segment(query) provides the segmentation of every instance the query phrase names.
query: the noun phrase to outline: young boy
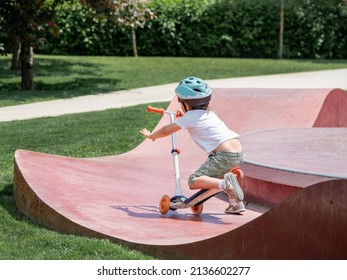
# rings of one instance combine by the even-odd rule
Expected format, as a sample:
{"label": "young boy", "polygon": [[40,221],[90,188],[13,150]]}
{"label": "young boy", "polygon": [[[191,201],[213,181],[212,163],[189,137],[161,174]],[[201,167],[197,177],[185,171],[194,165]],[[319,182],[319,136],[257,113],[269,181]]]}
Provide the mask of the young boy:
{"label": "young boy", "polygon": [[244,195],[235,175],[229,172],[233,168],[239,165],[244,160],[244,153],[241,145],[238,139],[239,135],[228,128],[208,106],[211,99],[211,88],[202,80],[195,77],[188,77],[180,82],[175,91],[184,114],[173,123],[165,126],[154,132],[150,132],[145,128],[140,131],[143,136],[154,141],[158,138],[165,137],[182,129],[187,129],[195,143],[209,154],[208,159],[189,178],[188,182],[190,189],[205,189],[218,188],[223,189],[229,198],[229,206],[225,209],[225,213],[230,214],[236,214],[246,211],[243,203]]}

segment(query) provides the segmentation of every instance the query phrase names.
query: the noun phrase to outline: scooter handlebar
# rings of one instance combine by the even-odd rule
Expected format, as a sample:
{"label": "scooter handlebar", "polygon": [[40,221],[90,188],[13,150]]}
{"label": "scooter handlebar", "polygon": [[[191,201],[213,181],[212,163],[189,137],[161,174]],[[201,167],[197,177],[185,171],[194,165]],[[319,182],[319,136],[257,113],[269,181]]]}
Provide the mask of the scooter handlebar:
{"label": "scooter handlebar", "polygon": [[172,114],[178,118],[183,116],[184,114],[179,110],[176,111],[178,112],[174,112],[166,111],[162,108],[158,108],[150,106],[147,106],[146,111],[152,113],[157,113],[162,115],[166,112],[167,113]]}
{"label": "scooter handlebar", "polygon": [[165,112],[166,111],[162,108],[156,108],[151,106],[147,106],[147,112],[153,113],[157,113],[163,115]]}

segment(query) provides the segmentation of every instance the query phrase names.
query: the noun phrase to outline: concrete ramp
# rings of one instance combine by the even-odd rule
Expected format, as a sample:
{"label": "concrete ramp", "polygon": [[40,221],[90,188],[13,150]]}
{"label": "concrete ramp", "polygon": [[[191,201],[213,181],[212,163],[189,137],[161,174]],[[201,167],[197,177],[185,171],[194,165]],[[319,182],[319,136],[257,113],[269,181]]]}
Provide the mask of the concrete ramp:
{"label": "concrete ramp", "polygon": [[281,129],[273,129],[247,133],[241,136],[241,140],[247,153],[246,161],[241,166],[246,175],[243,183],[243,188],[248,199],[269,207],[275,206],[291,195],[304,188],[314,184],[333,179],[347,179],[347,128],[285,128]]}
{"label": "concrete ramp", "polygon": [[[174,181],[170,139],[159,139],[155,142],[145,141],[133,150],[122,155],[83,159],[19,150],[15,152],[14,189],[18,209],[35,221],[57,231],[108,239],[164,258],[219,259],[338,259],[347,257],[347,243],[345,236],[347,229],[347,185],[346,174],[346,128],[334,129],[328,135],[325,128],[314,134],[327,140],[315,142],[316,149],[304,149],[303,153],[311,153],[311,159],[294,168],[291,173],[295,175],[312,176],[305,166],[319,161],[328,168],[336,160],[340,162],[338,172],[335,165],[316,180],[305,179],[306,184],[300,184],[300,180],[293,180],[296,184],[290,184],[291,176],[281,176],[282,183],[272,182],[273,176],[293,166],[283,166],[281,162],[272,162],[270,158],[276,158],[286,163],[289,152],[294,146],[282,145],[283,141],[273,135],[279,135],[290,143],[300,135],[303,142],[311,136],[312,127],[347,127],[346,94],[341,90],[215,89],[212,106],[230,127],[240,133],[246,152],[247,160],[242,167],[245,171],[244,187],[246,192],[247,210],[244,215],[226,215],[223,210],[227,205],[225,195],[213,198],[204,204],[204,212],[195,218],[189,209],[173,211],[164,216],[159,214],[158,205],[161,196],[165,194],[172,196],[174,192]],[[180,157],[181,182],[185,196],[190,196],[193,192],[187,188],[187,178],[207,156],[190,139],[187,132],[178,132],[178,140],[182,152]],[[321,152],[332,134],[337,139],[329,154],[321,162]],[[259,177],[258,168],[271,168],[271,176]],[[268,195],[262,195],[263,184],[267,194],[273,194],[274,199],[267,199]],[[170,108],[174,111],[178,106],[176,101],[171,101]],[[160,126],[169,122],[165,115],[160,122]],[[322,173],[314,165],[313,172]],[[265,141],[259,144],[259,138]]]}
{"label": "concrete ramp", "polygon": [[226,122],[232,128],[242,134],[246,132],[277,128],[329,127],[347,127],[347,115],[346,111],[347,105],[347,94],[343,90],[337,89],[253,89],[215,89],[213,92],[217,98],[212,98],[212,106],[215,110]]}

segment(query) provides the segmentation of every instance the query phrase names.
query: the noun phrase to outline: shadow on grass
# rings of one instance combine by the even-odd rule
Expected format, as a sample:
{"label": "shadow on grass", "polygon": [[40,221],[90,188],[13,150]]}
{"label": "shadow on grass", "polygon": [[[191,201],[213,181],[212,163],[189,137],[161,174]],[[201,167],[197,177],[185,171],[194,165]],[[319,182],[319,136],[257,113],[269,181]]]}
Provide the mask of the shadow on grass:
{"label": "shadow on grass", "polygon": [[9,184],[4,187],[0,192],[0,204],[4,210],[8,212],[8,214],[16,220],[18,221],[22,221],[33,225],[37,225],[38,224],[34,222],[28,218],[22,213],[18,211],[15,201],[15,199],[13,189],[13,184]]}
{"label": "shadow on grass", "polygon": [[34,99],[47,99],[68,98],[90,94],[105,93],[113,91],[122,90],[119,86],[120,80],[112,77],[105,77],[105,69],[96,63],[83,63],[76,61],[71,61],[55,59],[39,59],[35,60],[34,69],[34,81],[35,91],[20,91],[20,71],[9,70],[9,63],[2,63],[0,66],[0,77],[3,81],[0,84],[0,100],[5,103],[14,101],[24,103],[29,102]]}
{"label": "shadow on grass", "polygon": [[0,103],[6,104],[7,103],[12,104],[10,103],[20,104],[33,102],[42,100],[59,99],[69,98],[93,94],[113,92],[122,89],[117,87],[117,81],[113,79],[79,78],[72,81],[62,83],[50,84],[39,82],[35,83],[35,91],[21,91],[19,84],[14,82],[5,84],[5,86],[0,84]]}
{"label": "shadow on grass", "polygon": [[291,60],[297,63],[304,63],[311,62],[313,64],[320,64],[324,65],[333,64],[337,64],[346,65],[346,59],[293,59]]}
{"label": "shadow on grass", "polygon": [[[68,76],[72,74],[81,75],[94,75],[98,73],[103,69],[100,65],[96,63],[92,63],[76,61],[73,60],[69,61],[65,59],[51,59],[39,58],[34,60],[33,70],[36,77],[47,77],[64,76]],[[12,78],[20,76],[20,70],[10,70],[10,58],[1,60],[0,69],[0,78]]]}

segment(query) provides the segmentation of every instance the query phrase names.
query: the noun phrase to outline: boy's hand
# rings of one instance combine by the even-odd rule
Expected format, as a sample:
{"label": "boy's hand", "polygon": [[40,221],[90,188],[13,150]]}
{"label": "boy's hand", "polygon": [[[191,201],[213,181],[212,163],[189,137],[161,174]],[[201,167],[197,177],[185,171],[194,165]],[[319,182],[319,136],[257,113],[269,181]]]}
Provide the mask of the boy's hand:
{"label": "boy's hand", "polygon": [[145,128],[141,129],[140,132],[144,137],[153,140],[151,141],[155,141],[158,138],[160,138],[168,136],[172,134],[181,129],[177,124],[173,123],[170,124],[165,126],[164,126],[157,130],[158,131],[152,132],[149,131]]}
{"label": "boy's hand", "polygon": [[[145,138],[149,138],[151,134],[152,133],[145,128],[144,128],[140,130],[140,132]],[[152,141],[154,141],[153,138]]]}
{"label": "boy's hand", "polygon": [[183,116],[184,114],[184,112],[180,109],[179,108],[176,112],[176,117],[178,118]]}

